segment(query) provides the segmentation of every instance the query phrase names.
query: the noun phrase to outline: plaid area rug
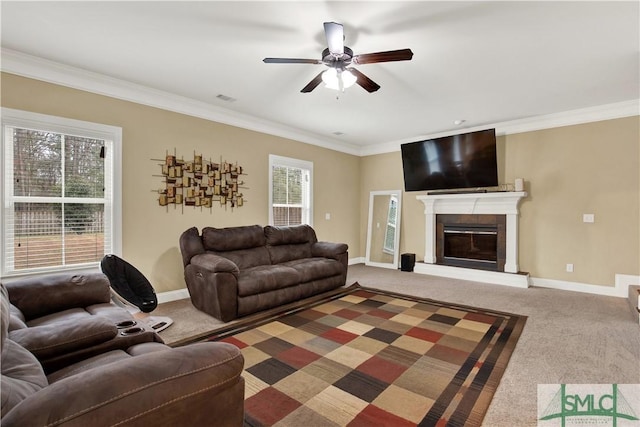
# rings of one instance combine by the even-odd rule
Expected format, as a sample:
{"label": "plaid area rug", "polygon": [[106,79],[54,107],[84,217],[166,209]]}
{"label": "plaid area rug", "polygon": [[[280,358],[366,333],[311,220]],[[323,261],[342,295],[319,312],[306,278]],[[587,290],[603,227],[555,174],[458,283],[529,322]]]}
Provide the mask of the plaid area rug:
{"label": "plaid area rug", "polygon": [[245,426],[467,426],[480,425],[524,325],[527,317],[362,288],[356,284],[320,301],[260,320],[238,323],[206,339],[229,342],[239,347],[245,358]]}

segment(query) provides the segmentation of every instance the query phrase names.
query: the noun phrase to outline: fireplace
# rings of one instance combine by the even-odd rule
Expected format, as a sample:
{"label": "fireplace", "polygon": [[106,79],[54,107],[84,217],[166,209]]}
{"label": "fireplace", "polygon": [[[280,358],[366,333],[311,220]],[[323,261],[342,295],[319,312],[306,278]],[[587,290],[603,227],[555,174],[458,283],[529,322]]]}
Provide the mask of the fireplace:
{"label": "fireplace", "polygon": [[506,219],[504,215],[436,215],[436,264],[493,271],[504,271],[506,242],[505,229]]}
{"label": "fireplace", "polygon": [[520,200],[527,196],[527,192],[509,192],[467,193],[449,194],[445,193],[421,195],[416,198],[424,204],[425,224],[425,247],[424,262],[416,263],[414,271],[418,273],[521,287],[529,287],[528,273],[519,272],[518,259],[518,207]]}

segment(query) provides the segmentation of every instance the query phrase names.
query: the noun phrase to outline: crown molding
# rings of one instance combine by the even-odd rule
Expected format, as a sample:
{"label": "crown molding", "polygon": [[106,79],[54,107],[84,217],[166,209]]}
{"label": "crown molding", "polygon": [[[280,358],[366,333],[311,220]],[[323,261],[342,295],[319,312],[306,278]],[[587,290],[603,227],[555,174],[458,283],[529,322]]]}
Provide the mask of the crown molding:
{"label": "crown molding", "polygon": [[66,65],[9,49],[3,48],[0,69],[5,72],[114,98],[175,112],[284,138],[354,155],[359,155],[359,146],[308,132],[253,116],[236,112],[202,102],[97,73]]}
{"label": "crown molding", "polygon": [[299,129],[215,106],[199,101],[70,66],[51,61],[9,49],[3,48],[0,69],[5,72],[106,96],[234,126],[245,129],[281,137],[361,157],[400,151],[400,144],[456,134],[461,131],[468,132],[495,127],[497,135],[506,135],[585,123],[640,115],[640,99],[634,99],[622,102],[546,115],[537,116],[438,133],[413,137],[369,146],[361,146],[303,131]]}
{"label": "crown molding", "polygon": [[497,136],[501,136],[567,126],[640,115],[640,99],[633,99],[627,101],[545,115],[537,116],[485,125],[426,135],[422,135],[392,142],[364,147],[360,151],[360,155],[364,156],[389,153],[400,150],[400,145],[404,143],[426,140],[458,134],[462,132],[472,132],[495,127]]}

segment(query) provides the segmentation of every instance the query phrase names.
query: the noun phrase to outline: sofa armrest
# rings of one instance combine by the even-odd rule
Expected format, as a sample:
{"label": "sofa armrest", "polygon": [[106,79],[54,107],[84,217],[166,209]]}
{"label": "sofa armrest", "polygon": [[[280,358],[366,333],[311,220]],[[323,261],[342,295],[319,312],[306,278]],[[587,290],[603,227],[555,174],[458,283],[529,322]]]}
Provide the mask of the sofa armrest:
{"label": "sofa armrest", "polygon": [[192,257],[196,255],[201,254],[205,252],[204,246],[198,230],[196,227],[192,227],[182,233],[179,239],[179,244],[184,266],[186,267],[190,262]]}
{"label": "sofa armrest", "polygon": [[39,360],[46,359],[96,345],[112,339],[118,334],[117,326],[108,319],[98,316],[87,318],[70,320],[44,325],[13,330],[9,334],[9,338],[33,353]]}
{"label": "sofa armrest", "polygon": [[238,266],[229,259],[210,253],[193,256],[190,264],[185,267],[185,281],[193,304],[196,308],[221,320],[227,322],[237,317],[238,293],[238,281],[239,271]]}
{"label": "sofa armrest", "polygon": [[227,258],[211,253],[205,253],[194,256],[191,260],[191,264],[199,269],[212,273],[231,273],[236,275],[240,272],[238,266],[232,261]]}
{"label": "sofa armrest", "polygon": [[24,426],[26,419],[32,425],[83,426],[108,426],[124,424],[128,426],[171,426],[182,425],[241,426],[243,422],[244,381],[241,376],[244,360],[237,347],[224,343],[199,343],[193,345],[145,354],[92,369],[63,379],[50,385],[26,398],[2,418],[3,427]]}
{"label": "sofa armrest", "polygon": [[312,255],[316,257],[324,257],[329,258],[338,259],[340,255],[346,253],[348,249],[348,245],[343,243],[325,242],[317,242],[311,245]]}
{"label": "sofa armrest", "polygon": [[110,302],[111,295],[109,279],[101,273],[92,273],[88,274],[60,274],[26,278],[4,283],[8,293],[10,302],[20,310],[27,321],[49,314],[73,308],[83,308],[95,304]]}

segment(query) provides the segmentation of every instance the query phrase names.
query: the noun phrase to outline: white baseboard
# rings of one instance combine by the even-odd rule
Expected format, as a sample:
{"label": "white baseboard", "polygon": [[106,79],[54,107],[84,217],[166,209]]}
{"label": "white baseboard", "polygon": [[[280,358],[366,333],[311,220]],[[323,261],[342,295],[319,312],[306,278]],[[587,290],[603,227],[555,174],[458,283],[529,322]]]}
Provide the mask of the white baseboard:
{"label": "white baseboard", "polygon": [[355,258],[350,258],[348,261],[348,265],[363,264],[365,263],[365,258],[363,257],[359,257]]}
{"label": "white baseboard", "polygon": [[617,274],[615,276],[615,286],[607,286],[584,283],[564,281],[559,280],[538,278],[532,277],[531,282],[533,286],[572,291],[587,293],[606,296],[610,296],[624,298],[628,298],[628,289],[629,285],[640,284],[640,276]]}
{"label": "white baseboard", "polygon": [[[415,273],[428,274],[454,278],[526,288],[529,284],[533,286],[572,291],[608,296],[627,298],[629,285],[640,285],[640,276],[616,274],[614,287],[532,277],[507,273],[500,273],[478,270],[455,268],[442,268],[430,269],[426,264],[416,263]],[[158,303],[164,303],[190,297],[187,288],[165,292],[157,294]],[[364,257],[349,259],[349,265],[364,264]],[[432,267],[447,267],[443,266],[428,265]]]}
{"label": "white baseboard", "polygon": [[416,263],[414,269],[415,273],[465,280],[516,287],[525,288],[529,287],[529,276],[525,274],[518,274],[481,270],[424,263]]}
{"label": "white baseboard", "polygon": [[181,299],[190,298],[187,288],[177,290],[169,291],[156,294],[158,299],[158,303],[164,303]]}
{"label": "white baseboard", "polygon": [[400,269],[392,263],[368,262],[370,263],[365,262],[365,265],[382,268],[391,269],[396,269],[394,270]]}

